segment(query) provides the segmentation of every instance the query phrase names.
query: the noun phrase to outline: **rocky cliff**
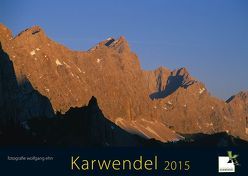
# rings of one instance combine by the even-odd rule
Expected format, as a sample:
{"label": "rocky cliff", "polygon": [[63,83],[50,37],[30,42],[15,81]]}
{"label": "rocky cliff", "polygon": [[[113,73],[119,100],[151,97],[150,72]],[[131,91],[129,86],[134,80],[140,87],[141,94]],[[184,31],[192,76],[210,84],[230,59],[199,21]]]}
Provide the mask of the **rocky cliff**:
{"label": "rocky cliff", "polygon": [[[13,70],[16,76],[17,85],[23,85],[21,80],[26,80],[32,88],[32,91],[36,91],[42,96],[47,97],[51,103],[52,109],[55,112],[66,113],[71,107],[80,107],[87,105],[92,96],[96,96],[100,108],[105,116],[110,120],[129,132],[150,138],[154,138],[164,142],[182,139],[182,134],[205,133],[210,134],[225,131],[235,136],[248,140],[246,128],[247,108],[247,101],[241,100],[234,100],[239,98],[234,98],[226,102],[210,95],[205,85],[190,75],[186,68],[171,70],[161,67],[153,71],[146,71],[141,68],[138,58],[131,50],[126,40],[123,36],[117,39],[111,37],[99,43],[87,51],[73,51],[55,42],[46,36],[45,31],[38,26],[30,27],[14,37],[9,30],[4,25],[0,25],[0,38],[3,50],[9,58],[9,62],[13,63]],[[35,112],[39,114],[39,107],[45,107],[35,98],[31,98],[32,102],[27,104],[24,109],[37,105]],[[42,112],[49,116],[49,111],[43,108]],[[8,104],[3,102],[10,98],[4,98],[0,104]],[[6,94],[0,91],[1,96]],[[5,84],[2,80],[0,85]],[[5,57],[1,55],[1,60]]]}

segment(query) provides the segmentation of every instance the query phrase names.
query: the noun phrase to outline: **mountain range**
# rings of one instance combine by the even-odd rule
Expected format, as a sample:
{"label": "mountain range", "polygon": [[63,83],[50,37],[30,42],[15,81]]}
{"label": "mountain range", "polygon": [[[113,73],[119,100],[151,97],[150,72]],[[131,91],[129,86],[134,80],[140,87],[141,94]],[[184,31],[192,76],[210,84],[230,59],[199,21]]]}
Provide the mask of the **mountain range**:
{"label": "mountain range", "polygon": [[[186,68],[180,68],[173,70],[163,67],[148,71],[142,69],[137,55],[132,52],[126,39],[122,36],[117,39],[110,37],[94,46],[87,51],[73,51],[47,37],[44,30],[38,26],[31,27],[14,36],[6,26],[0,24],[0,109],[0,138],[7,144],[22,143],[21,139],[27,143],[48,144],[58,144],[65,145],[76,144],[84,146],[88,144],[106,146],[113,145],[124,146],[149,145],[154,141],[164,144],[184,141],[191,137],[201,134],[213,136],[224,133],[231,138],[240,138],[240,140],[248,141],[248,91],[242,91],[224,101],[213,96],[209,93],[204,83],[191,76]],[[18,139],[17,134],[22,134],[22,138]],[[15,139],[14,143],[10,138]]]}

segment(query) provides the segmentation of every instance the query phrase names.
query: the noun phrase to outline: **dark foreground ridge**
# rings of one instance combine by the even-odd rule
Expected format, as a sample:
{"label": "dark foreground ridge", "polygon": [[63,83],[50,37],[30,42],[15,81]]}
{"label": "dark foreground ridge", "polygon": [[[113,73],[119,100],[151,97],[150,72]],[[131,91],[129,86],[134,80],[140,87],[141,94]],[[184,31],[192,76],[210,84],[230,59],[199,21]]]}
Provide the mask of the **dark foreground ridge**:
{"label": "dark foreground ridge", "polygon": [[[29,81],[25,77],[18,80],[15,74],[13,64],[10,60],[8,54],[5,53],[1,46],[0,51],[1,56],[0,63],[1,72],[0,77],[1,86],[3,94],[1,110],[0,127],[0,145],[5,146],[32,145],[61,146],[137,146],[142,145],[145,140],[135,135],[130,134],[119,127],[105,117],[99,108],[95,97],[92,97],[88,105],[80,108],[72,108],[64,114],[54,114],[52,108],[51,104],[48,98],[42,95],[36,90],[32,86]],[[27,119],[24,117],[30,117]]]}

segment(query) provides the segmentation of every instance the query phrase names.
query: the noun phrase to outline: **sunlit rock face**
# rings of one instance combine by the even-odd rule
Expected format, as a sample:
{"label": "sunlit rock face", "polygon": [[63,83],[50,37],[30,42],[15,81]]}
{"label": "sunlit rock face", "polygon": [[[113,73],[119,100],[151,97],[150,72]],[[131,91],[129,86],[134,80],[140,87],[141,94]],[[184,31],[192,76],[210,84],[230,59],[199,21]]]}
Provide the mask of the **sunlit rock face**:
{"label": "sunlit rock face", "polygon": [[[148,71],[142,70],[137,55],[131,51],[127,41],[123,36],[117,39],[110,37],[94,46],[87,51],[73,51],[47,37],[44,30],[40,26],[35,26],[25,30],[16,36],[12,36],[11,31],[3,25],[0,25],[0,39],[2,47],[0,64],[1,68],[0,83],[0,106],[2,109],[7,106],[19,107],[16,109],[21,109],[21,119],[31,116],[36,116],[43,115],[51,117],[54,112],[66,113],[71,107],[81,107],[87,105],[92,96],[97,98],[99,106],[105,117],[129,132],[156,139],[163,141],[171,141],[183,138],[180,134],[205,133],[210,134],[225,131],[233,135],[247,140],[247,97],[247,93],[237,96],[226,102],[222,101],[215,97],[211,96],[204,84],[190,75],[186,68],[181,68],[174,70],[170,70],[164,67],[160,67],[156,70]],[[6,64],[12,67],[12,73],[6,73]],[[6,94],[6,89],[10,92]],[[12,79],[13,75],[16,80]],[[5,112],[1,109],[1,113]]]}

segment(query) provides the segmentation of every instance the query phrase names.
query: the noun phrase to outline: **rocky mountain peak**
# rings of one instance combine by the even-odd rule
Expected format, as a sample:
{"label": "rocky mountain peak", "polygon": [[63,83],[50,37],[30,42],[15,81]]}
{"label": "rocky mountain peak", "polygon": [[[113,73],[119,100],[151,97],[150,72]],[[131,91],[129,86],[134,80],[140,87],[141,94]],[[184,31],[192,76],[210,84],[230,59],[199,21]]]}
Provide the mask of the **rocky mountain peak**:
{"label": "rocky mountain peak", "polygon": [[229,103],[233,101],[242,101],[247,103],[248,105],[248,91],[242,91],[237,94],[230,97],[226,102]]}
{"label": "rocky mountain peak", "polygon": [[3,43],[7,42],[12,39],[13,36],[12,35],[11,29],[10,31],[7,27],[0,23],[0,41]]}
{"label": "rocky mountain peak", "polygon": [[185,67],[181,67],[183,68],[176,69],[171,72],[171,76],[182,76],[186,79],[191,79],[191,77],[188,71]]}
{"label": "rocky mountain peak", "polygon": [[169,81],[176,82],[177,85],[183,87],[187,88],[189,86],[196,82],[198,82],[192,77],[191,76],[188,71],[185,67],[181,68],[180,68],[173,71],[171,73],[170,79],[168,79],[169,82],[167,83],[171,82]]}
{"label": "rocky mountain peak", "polygon": [[17,37],[25,36],[34,35],[40,34],[44,34],[44,30],[39,26],[36,25],[36,26],[31,27],[26,29],[18,34]]}
{"label": "rocky mountain peak", "polygon": [[171,72],[171,70],[163,66],[158,67],[155,71],[162,72]]}
{"label": "rocky mountain peak", "polygon": [[45,33],[43,29],[39,26],[35,26],[28,28],[24,30],[14,37],[15,43],[16,43],[16,47],[23,47],[25,45],[36,45],[34,46],[41,44],[39,43],[47,42],[48,38]]}
{"label": "rocky mountain peak", "polygon": [[99,43],[95,46],[90,49],[89,52],[95,51],[96,49],[105,47],[113,49],[119,53],[129,53],[130,51],[130,49],[127,41],[124,36],[120,36],[119,39],[116,39],[112,37],[110,37],[103,41]]}
{"label": "rocky mountain peak", "polygon": [[112,47],[120,53],[125,53],[123,52],[129,53],[130,51],[129,45],[127,41],[124,36],[120,36],[118,40],[116,42]]}
{"label": "rocky mountain peak", "polygon": [[238,95],[242,100],[246,100],[247,102],[248,98],[248,91],[241,91]]}

